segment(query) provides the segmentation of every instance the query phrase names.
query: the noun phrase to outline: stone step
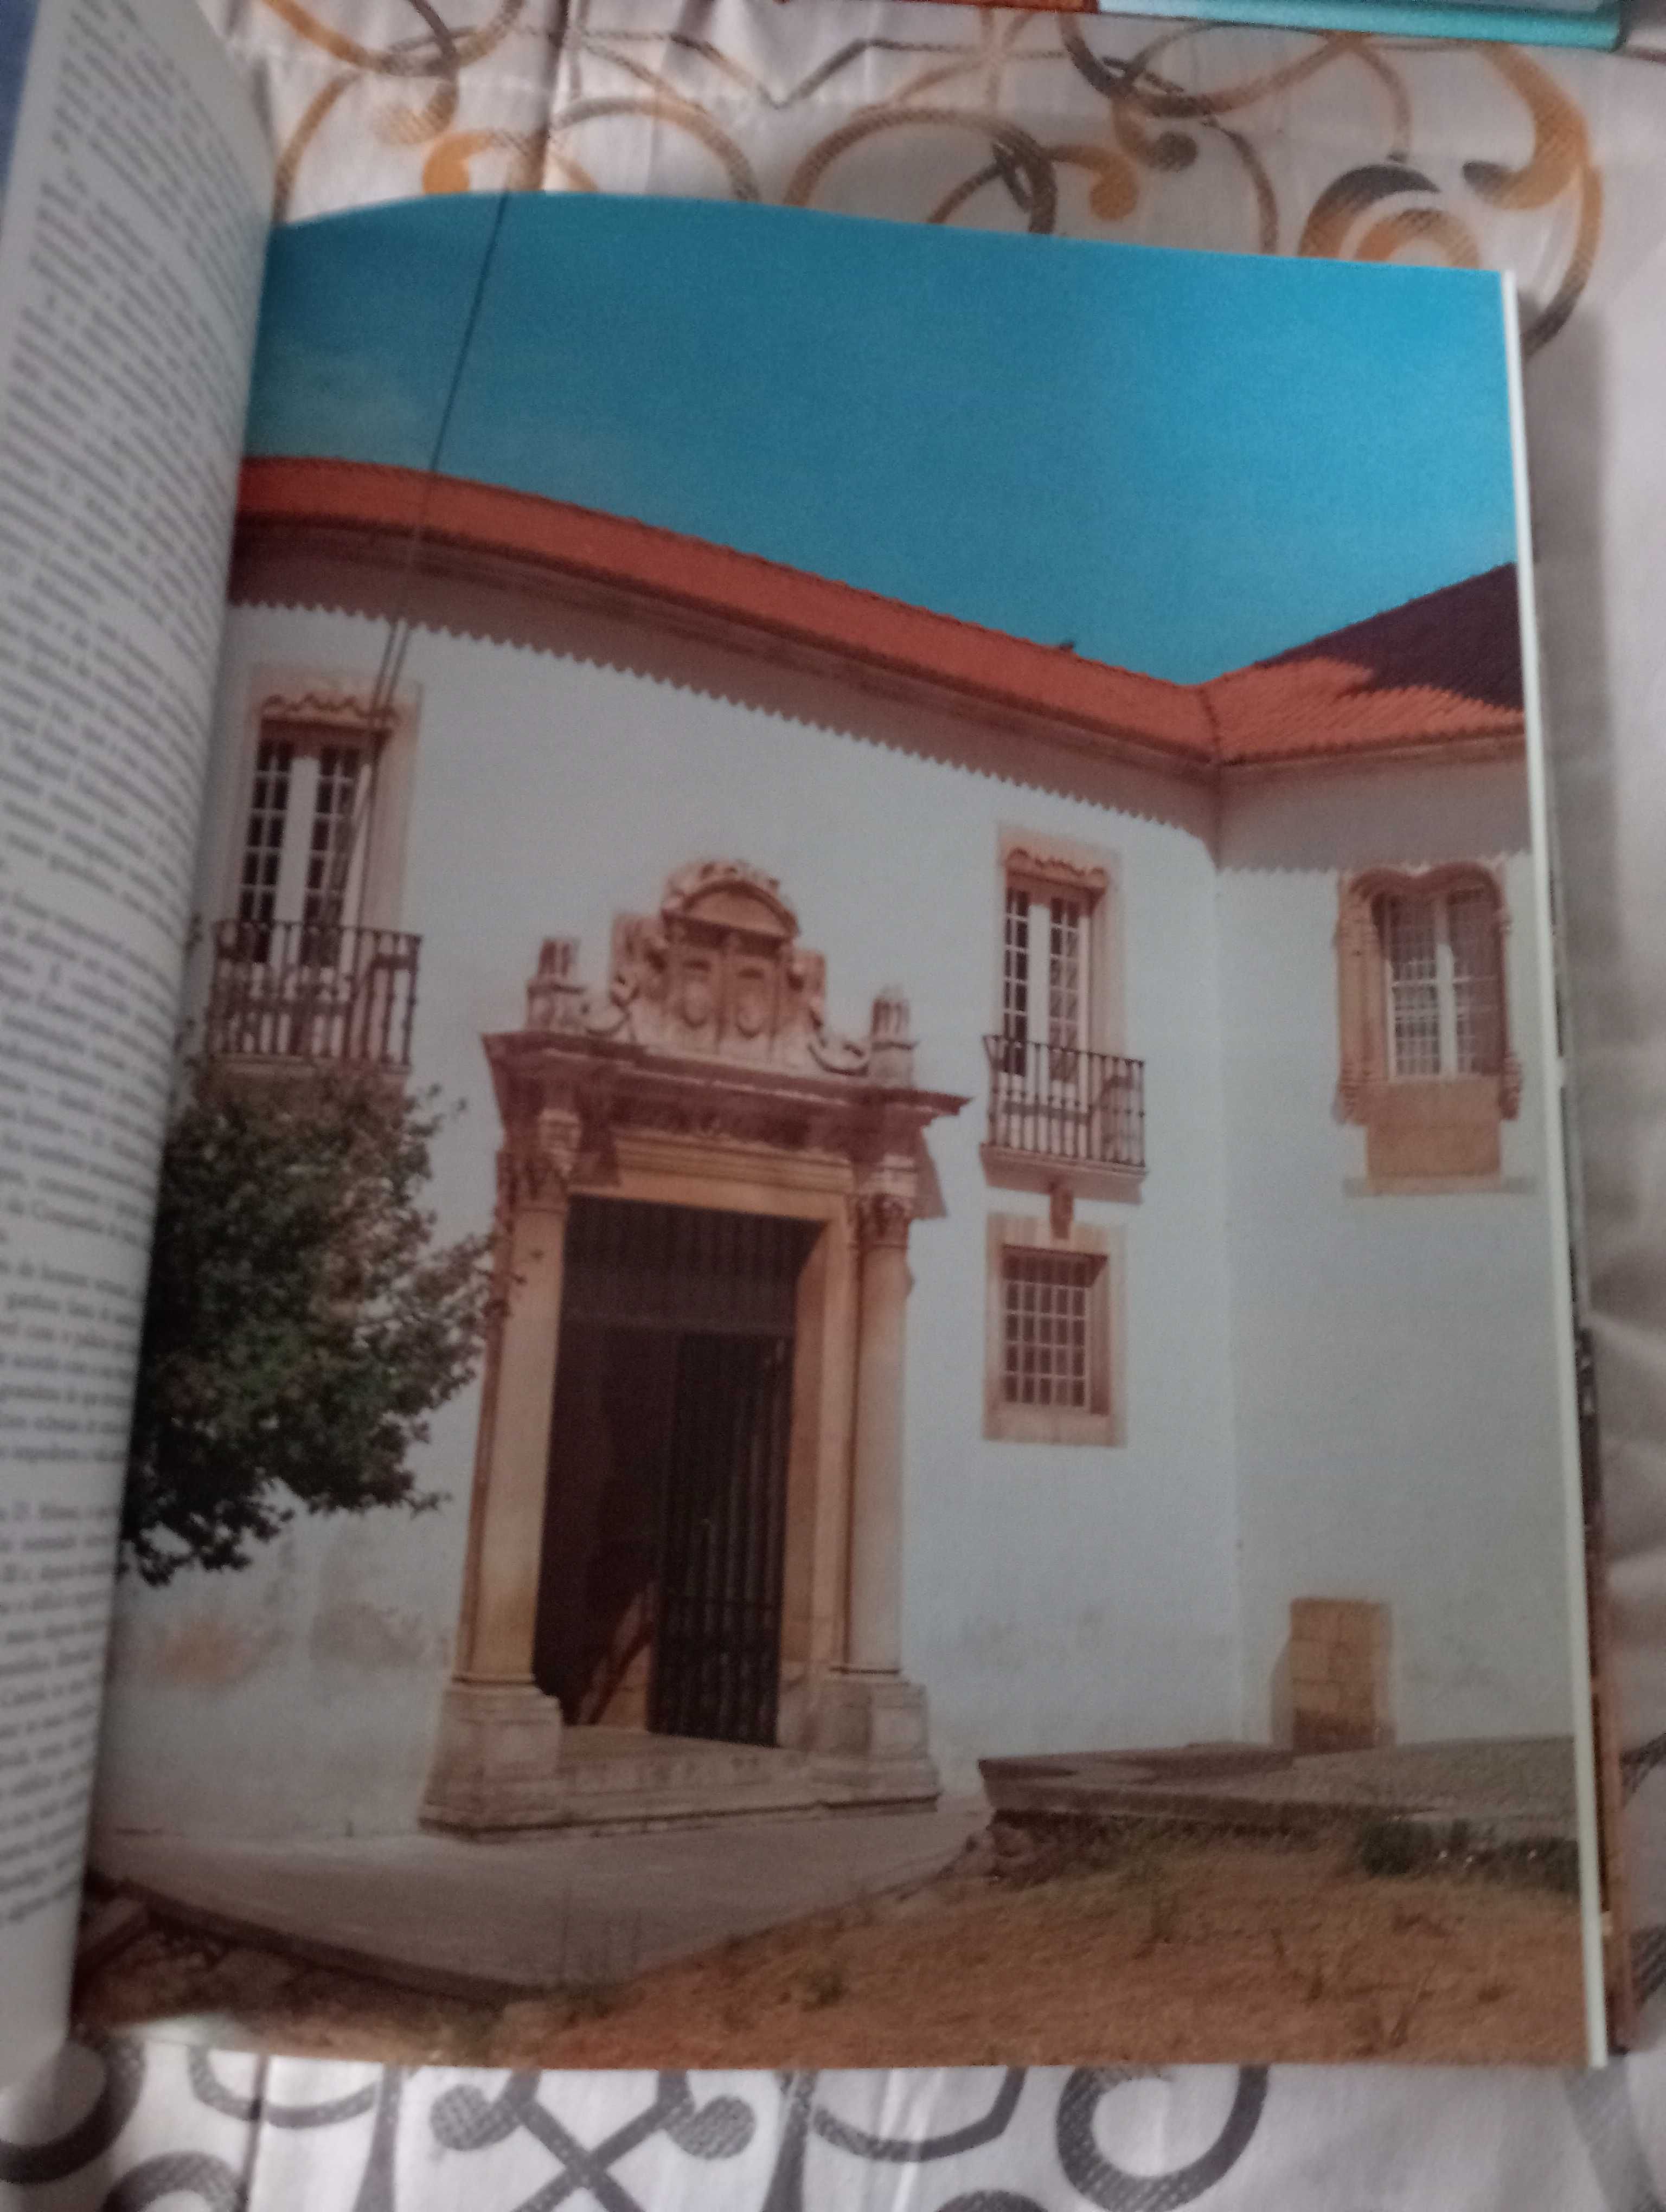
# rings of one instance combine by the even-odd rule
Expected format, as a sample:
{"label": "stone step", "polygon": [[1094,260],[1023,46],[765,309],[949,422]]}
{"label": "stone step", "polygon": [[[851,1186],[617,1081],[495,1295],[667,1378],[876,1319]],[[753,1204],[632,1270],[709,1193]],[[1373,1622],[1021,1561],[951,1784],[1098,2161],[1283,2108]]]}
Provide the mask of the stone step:
{"label": "stone step", "polygon": [[574,1728],[563,1733],[559,1777],[566,1822],[587,1826],[642,1826],[759,1812],[778,1812],[812,1808],[823,1801],[806,1755],[795,1750],[661,1735],[623,1729]]}

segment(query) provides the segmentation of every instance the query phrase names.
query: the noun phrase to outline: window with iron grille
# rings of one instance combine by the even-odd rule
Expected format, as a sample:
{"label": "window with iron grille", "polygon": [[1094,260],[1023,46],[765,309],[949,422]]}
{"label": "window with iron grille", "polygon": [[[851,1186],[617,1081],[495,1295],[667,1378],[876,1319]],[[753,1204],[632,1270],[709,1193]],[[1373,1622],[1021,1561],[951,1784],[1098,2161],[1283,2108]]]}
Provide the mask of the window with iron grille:
{"label": "window with iron grille", "polygon": [[1051,1216],[992,1212],[987,1222],[983,1435],[991,1441],[1032,1445],[1109,1446],[1126,1443],[1122,1309],[1126,1273],[1126,1237],[1120,1225],[1073,1222],[1062,1228]]}
{"label": "window with iron grille", "polygon": [[1466,886],[1434,893],[1385,893],[1376,901],[1377,927],[1383,955],[1389,1075],[1393,1079],[1496,1073],[1502,1058],[1502,968],[1496,902],[1487,890]]}
{"label": "window with iron grille", "polygon": [[1366,1131],[1361,1195],[1505,1187],[1504,1124],[1517,1118],[1523,1070],[1511,1046],[1506,984],[1508,914],[1503,872],[1481,862],[1456,862],[1416,870],[1372,869],[1340,879],[1337,933],[1339,1070],[1336,1103],[1341,1117]]}
{"label": "window with iron grille", "polygon": [[1029,1250],[1008,1250],[1004,1263],[1002,1395],[1007,1405],[1086,1410],[1091,1403],[1090,1328],[1093,1287],[1098,1263],[1091,1255]]}

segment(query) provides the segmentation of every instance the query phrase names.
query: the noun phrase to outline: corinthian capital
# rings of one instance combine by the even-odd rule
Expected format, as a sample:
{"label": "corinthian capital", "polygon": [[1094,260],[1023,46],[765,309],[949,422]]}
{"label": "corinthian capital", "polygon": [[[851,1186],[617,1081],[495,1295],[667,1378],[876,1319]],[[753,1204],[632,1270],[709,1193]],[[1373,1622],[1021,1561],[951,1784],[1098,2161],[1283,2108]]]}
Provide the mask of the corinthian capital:
{"label": "corinthian capital", "polygon": [[579,1114],[569,1105],[546,1106],[514,1132],[497,1156],[500,1204],[508,1214],[530,1208],[564,1212],[581,1146],[582,1126]]}
{"label": "corinthian capital", "polygon": [[909,1200],[892,1190],[877,1189],[860,1194],[852,1203],[856,1238],[863,1249],[884,1245],[904,1249],[914,1211]]}

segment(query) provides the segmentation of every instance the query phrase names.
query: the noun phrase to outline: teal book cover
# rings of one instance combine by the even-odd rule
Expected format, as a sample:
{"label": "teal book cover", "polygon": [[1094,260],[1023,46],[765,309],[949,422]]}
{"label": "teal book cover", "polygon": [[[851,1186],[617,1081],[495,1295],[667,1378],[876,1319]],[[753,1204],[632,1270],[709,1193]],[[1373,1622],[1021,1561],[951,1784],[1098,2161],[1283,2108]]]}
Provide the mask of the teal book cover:
{"label": "teal book cover", "polygon": [[1381,35],[1612,48],[1619,43],[1624,26],[1618,4],[1569,9],[1480,4],[1443,4],[1443,0],[1143,0],[1134,11],[1101,2],[1100,14],[1128,13],[1321,31],[1352,31]]}

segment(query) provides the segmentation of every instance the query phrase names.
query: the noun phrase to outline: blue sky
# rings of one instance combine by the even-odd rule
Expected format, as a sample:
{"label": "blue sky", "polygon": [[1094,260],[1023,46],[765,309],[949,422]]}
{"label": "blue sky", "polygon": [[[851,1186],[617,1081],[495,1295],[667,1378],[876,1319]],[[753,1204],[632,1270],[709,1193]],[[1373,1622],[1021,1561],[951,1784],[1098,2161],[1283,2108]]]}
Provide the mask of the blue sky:
{"label": "blue sky", "polygon": [[[1247,663],[1515,556],[1501,288],[1488,274],[1192,253],[939,229],[706,203],[525,195],[507,201],[438,466],[444,471],[629,514],[1131,668],[1192,681]],[[274,233],[250,431],[251,450],[429,466],[499,202],[479,195],[379,208]]]}

